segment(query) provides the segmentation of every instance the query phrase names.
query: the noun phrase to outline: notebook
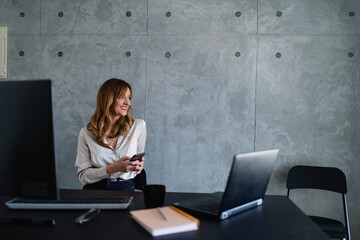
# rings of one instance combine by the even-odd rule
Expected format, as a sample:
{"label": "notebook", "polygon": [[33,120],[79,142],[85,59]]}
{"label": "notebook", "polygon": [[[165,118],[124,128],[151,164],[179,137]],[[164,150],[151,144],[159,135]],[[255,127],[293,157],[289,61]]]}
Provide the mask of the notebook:
{"label": "notebook", "polygon": [[225,190],[225,192],[218,192],[196,199],[192,199],[174,203],[173,205],[181,209],[199,212],[214,216],[222,220],[249,209],[255,207],[262,205],[264,196],[269,182],[277,155],[279,151],[278,149],[263,151],[242,154],[238,154],[234,156],[232,165]]}
{"label": "notebook", "polygon": [[172,206],[168,207],[154,208],[149,209],[139,210],[130,211],[132,218],[137,222],[147,231],[153,236],[158,236],[177,233],[198,230],[199,225],[199,221],[191,216]]}
{"label": "notebook", "polygon": [[128,207],[132,199],[131,197],[101,198],[103,197],[89,198],[77,198],[65,196],[61,196],[58,188],[56,175],[57,169],[54,136],[53,95],[52,84],[52,80],[29,80],[25,81],[0,81],[0,110],[1,114],[0,121],[0,183],[0,195],[12,197],[17,197],[5,203],[9,208],[16,209],[86,209],[91,208],[114,209],[112,208],[121,209]]}

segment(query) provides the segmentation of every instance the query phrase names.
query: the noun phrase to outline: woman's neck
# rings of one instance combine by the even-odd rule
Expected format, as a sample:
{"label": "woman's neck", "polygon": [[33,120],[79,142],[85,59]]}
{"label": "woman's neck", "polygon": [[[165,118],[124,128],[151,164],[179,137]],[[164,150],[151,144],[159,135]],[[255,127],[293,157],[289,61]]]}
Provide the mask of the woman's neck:
{"label": "woman's neck", "polygon": [[119,116],[115,116],[114,118],[113,116],[112,122],[110,126],[110,132],[108,138],[112,138],[116,137],[115,127],[120,117]]}
{"label": "woman's neck", "polygon": [[112,119],[112,125],[111,123],[112,127],[120,118],[120,116],[113,116]]}

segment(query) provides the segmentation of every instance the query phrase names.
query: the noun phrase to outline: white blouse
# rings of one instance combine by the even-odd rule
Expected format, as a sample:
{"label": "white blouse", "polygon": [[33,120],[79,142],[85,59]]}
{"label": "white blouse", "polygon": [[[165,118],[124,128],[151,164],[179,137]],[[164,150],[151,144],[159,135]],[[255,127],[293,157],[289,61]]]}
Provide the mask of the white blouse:
{"label": "white blouse", "polygon": [[[144,120],[140,119],[136,119],[126,138],[120,135],[117,141],[116,147],[115,149],[99,145],[95,140],[92,132],[85,127],[80,130],[78,142],[77,155],[75,165],[78,169],[78,176],[80,181],[83,185],[97,182],[108,177],[106,170],[106,166],[115,162],[122,157],[127,156],[132,157],[133,155],[144,151],[146,139],[146,124]],[[111,175],[110,178],[119,178],[127,180],[136,177],[136,171],[130,171],[128,172],[117,172]]]}

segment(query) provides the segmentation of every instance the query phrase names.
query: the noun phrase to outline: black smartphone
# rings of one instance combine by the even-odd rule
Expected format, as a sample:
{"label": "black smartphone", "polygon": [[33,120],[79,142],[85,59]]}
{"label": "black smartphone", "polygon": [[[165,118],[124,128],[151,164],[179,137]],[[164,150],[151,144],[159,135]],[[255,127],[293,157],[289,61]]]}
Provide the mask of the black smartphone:
{"label": "black smartphone", "polygon": [[133,156],[130,161],[134,161],[139,160],[140,161],[143,156],[145,156],[146,153],[144,152],[139,153],[134,155]]}

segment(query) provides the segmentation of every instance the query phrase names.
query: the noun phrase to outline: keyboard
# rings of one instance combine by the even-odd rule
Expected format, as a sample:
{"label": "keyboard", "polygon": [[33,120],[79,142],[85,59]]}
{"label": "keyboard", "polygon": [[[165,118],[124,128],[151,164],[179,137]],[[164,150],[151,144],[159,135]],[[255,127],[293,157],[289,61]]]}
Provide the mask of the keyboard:
{"label": "keyboard", "polygon": [[220,203],[207,203],[209,204],[204,204],[199,207],[198,208],[204,211],[209,212],[216,214],[218,213],[218,208],[219,210]]}
{"label": "keyboard", "polygon": [[10,209],[88,209],[92,208],[107,209],[124,209],[128,208],[133,198],[133,197],[124,196],[120,197],[118,196],[116,197],[68,197],[60,199],[39,199],[17,198],[13,199],[5,203]]}

